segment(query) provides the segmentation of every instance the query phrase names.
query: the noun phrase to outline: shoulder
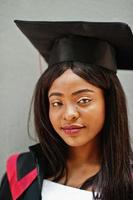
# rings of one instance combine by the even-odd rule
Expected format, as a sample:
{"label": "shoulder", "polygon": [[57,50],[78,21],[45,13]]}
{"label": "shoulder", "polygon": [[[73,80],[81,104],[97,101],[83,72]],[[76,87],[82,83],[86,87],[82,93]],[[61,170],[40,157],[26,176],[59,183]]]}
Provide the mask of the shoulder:
{"label": "shoulder", "polygon": [[35,168],[35,160],[31,152],[26,152],[22,153],[17,153],[10,156],[9,157],[7,161],[6,168],[7,172],[9,176],[12,175],[12,174],[17,176],[17,179],[20,179],[24,177],[24,176]]}
{"label": "shoulder", "polygon": [[44,162],[42,149],[39,143],[30,147],[30,151],[21,153],[16,153],[10,156],[9,157],[7,161],[6,168],[6,173],[3,178],[0,185],[0,199],[5,200],[12,200],[21,199],[20,196],[21,196],[23,200],[25,197],[29,199],[32,197],[33,200],[38,199],[38,195],[40,194],[41,189],[41,185],[43,178],[43,173],[40,171],[44,171]]}
{"label": "shoulder", "polygon": [[35,180],[37,176],[37,170],[35,162],[35,160],[32,153],[30,152],[26,152],[22,153],[17,153],[10,156],[7,161],[6,170],[8,180],[9,184],[9,185],[13,199],[17,199],[29,186]]}

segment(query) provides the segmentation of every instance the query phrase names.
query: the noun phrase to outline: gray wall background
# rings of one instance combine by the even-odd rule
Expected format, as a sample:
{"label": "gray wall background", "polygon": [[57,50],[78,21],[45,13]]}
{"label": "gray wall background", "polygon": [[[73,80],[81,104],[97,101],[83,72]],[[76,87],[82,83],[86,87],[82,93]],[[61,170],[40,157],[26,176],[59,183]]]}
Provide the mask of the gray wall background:
{"label": "gray wall background", "polygon": [[[6,161],[9,155],[15,152],[27,151],[29,145],[35,143],[28,137],[27,130],[27,121],[29,108],[32,95],[35,84],[40,74],[38,56],[37,52],[30,43],[18,29],[13,22],[14,19],[33,20],[75,20],[98,21],[120,21],[129,23],[133,31],[133,0],[57,0],[0,0],[0,176],[4,173]],[[133,135],[133,122],[132,124],[133,116],[133,72],[125,71],[119,71],[118,75],[126,92],[127,98],[129,115],[131,139]],[[43,63],[43,69],[47,66]]]}

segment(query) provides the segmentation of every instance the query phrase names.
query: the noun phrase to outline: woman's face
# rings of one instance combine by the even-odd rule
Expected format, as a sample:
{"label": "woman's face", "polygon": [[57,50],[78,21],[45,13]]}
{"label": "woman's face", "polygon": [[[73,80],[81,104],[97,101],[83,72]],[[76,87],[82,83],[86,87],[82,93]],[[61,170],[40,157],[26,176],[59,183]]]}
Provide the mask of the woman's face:
{"label": "woman's face", "polygon": [[89,83],[77,75],[73,73],[71,69],[70,68],[54,81],[48,93],[49,102],[50,106],[49,111],[49,116],[51,123],[53,127],[57,133],[64,141],[67,145],[75,147],[85,145],[89,143],[96,142],[98,137],[97,137],[103,126],[105,118],[105,105],[103,91],[99,88]]}

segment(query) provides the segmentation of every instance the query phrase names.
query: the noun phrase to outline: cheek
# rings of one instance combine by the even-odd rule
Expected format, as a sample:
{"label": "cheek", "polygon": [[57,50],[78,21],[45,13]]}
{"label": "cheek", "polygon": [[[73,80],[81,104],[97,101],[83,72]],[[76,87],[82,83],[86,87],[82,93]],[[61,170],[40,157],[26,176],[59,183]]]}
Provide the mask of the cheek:
{"label": "cheek", "polygon": [[51,123],[55,130],[56,129],[57,129],[59,122],[59,118],[58,114],[60,113],[57,113],[53,112],[50,108],[49,114],[49,118]]}
{"label": "cheek", "polygon": [[96,129],[99,128],[99,129],[103,126],[105,119],[105,105],[104,101],[101,102],[97,104],[98,103],[96,103],[87,108],[83,114],[82,112],[82,116],[86,122],[89,126],[90,127],[95,129],[96,127]]}
{"label": "cheek", "polygon": [[52,112],[53,111],[49,111],[49,118],[52,125],[54,124],[54,116]]}
{"label": "cheek", "polygon": [[103,101],[102,104],[96,106],[95,109],[92,110],[91,115],[92,123],[94,126],[94,128],[98,129],[96,128],[101,129],[103,127],[105,119],[105,106]]}

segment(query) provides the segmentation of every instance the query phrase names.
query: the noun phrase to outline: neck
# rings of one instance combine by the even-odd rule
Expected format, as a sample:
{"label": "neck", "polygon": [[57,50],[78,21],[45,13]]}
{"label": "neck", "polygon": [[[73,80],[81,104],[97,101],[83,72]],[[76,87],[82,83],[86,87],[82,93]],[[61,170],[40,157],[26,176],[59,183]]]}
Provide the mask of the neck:
{"label": "neck", "polygon": [[77,167],[85,164],[90,165],[95,165],[100,164],[101,157],[101,153],[100,142],[98,141],[95,142],[90,144],[83,145],[85,146],[75,147],[70,147],[69,150],[69,155],[68,162],[70,165],[77,166]]}

